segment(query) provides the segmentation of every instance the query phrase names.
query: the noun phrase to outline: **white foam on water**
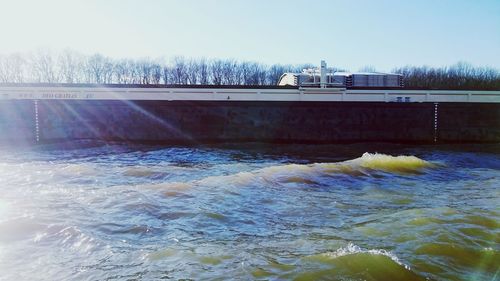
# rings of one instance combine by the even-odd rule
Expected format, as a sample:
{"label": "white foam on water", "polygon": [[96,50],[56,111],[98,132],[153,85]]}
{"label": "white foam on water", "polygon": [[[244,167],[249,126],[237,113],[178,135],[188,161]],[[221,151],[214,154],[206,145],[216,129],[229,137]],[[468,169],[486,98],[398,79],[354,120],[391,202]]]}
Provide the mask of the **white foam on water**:
{"label": "white foam on water", "polygon": [[343,256],[351,255],[356,254],[361,254],[380,255],[385,256],[389,258],[396,263],[402,266],[408,270],[412,270],[409,266],[401,262],[398,257],[389,251],[382,249],[364,249],[350,242],[346,247],[342,247],[333,252],[323,254],[331,258],[337,258]]}

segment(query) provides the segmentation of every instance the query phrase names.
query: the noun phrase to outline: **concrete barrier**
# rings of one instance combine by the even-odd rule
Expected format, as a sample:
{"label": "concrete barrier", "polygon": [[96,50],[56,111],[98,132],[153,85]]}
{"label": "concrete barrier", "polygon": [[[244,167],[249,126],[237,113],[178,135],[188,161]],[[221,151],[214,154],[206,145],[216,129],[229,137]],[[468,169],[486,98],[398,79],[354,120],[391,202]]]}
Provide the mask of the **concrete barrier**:
{"label": "concrete barrier", "polygon": [[[399,90],[395,92],[359,90],[350,93],[340,89],[239,89],[185,88],[181,89],[159,88],[93,88],[65,87],[61,88],[41,87],[9,87],[0,88],[3,99],[0,99],[0,143],[43,143],[84,140],[146,142],[159,143],[254,142],[313,143],[374,142],[427,143],[470,142],[500,142],[500,103],[496,92],[480,92],[475,95],[461,92],[451,93],[449,102],[425,102],[425,100],[444,100],[446,92],[431,93]],[[400,98],[401,102],[393,102],[398,96],[410,98]],[[463,99],[472,100],[469,102],[456,102]],[[492,102],[480,102],[484,99]]]}

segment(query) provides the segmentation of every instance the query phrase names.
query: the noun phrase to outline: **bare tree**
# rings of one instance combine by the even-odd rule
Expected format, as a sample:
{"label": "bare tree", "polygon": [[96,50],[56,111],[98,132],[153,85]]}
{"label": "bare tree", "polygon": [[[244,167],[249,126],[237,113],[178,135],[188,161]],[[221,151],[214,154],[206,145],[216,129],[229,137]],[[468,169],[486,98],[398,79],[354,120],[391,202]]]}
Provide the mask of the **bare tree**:
{"label": "bare tree", "polygon": [[58,68],[56,61],[57,61],[56,57],[50,50],[46,49],[40,49],[31,56],[31,69],[34,77],[37,82],[56,83],[60,82],[60,71]]}
{"label": "bare tree", "polygon": [[256,73],[255,73],[258,79],[257,81],[257,85],[266,85],[267,71],[266,67],[261,65],[256,64],[258,65],[258,68],[256,69]]}
{"label": "bare tree", "polygon": [[211,78],[211,83],[215,85],[222,85],[223,81],[223,74],[224,76],[223,70],[223,66],[224,62],[221,59],[211,60],[209,67],[209,74]]}
{"label": "bare tree", "polygon": [[235,60],[227,59],[226,60],[222,60],[222,84],[225,85],[235,85],[235,69],[237,65]]}
{"label": "bare tree", "polygon": [[262,72],[264,72],[264,67],[261,65],[257,63],[253,62],[242,62],[240,68],[241,66],[242,79],[242,83],[245,85],[262,85],[265,79],[261,80],[262,76]]}
{"label": "bare tree", "polygon": [[243,73],[243,69],[242,64],[236,61],[235,60],[234,65],[233,73],[234,79],[233,84],[236,85],[242,85],[244,80]]}
{"label": "bare tree", "polygon": [[27,63],[21,54],[12,54],[5,56],[0,56],[0,82],[7,83],[11,82],[12,83],[21,83],[26,81],[26,71]]}
{"label": "bare tree", "polygon": [[188,83],[193,85],[198,83],[201,79],[201,69],[200,65],[198,61],[194,59],[190,59],[187,63],[186,70],[186,72]]}
{"label": "bare tree", "polygon": [[161,65],[157,63],[153,63],[151,66],[151,80],[152,84],[156,84],[156,85],[160,84],[162,76],[162,67]]}
{"label": "bare tree", "polygon": [[150,59],[143,59],[139,61],[138,61],[136,65],[137,66],[137,70],[140,76],[140,84],[151,84],[152,70],[152,63],[148,60]]}
{"label": "bare tree", "polygon": [[86,81],[90,83],[103,83],[104,78],[105,66],[105,57],[99,54],[94,54],[87,59],[85,69]]}
{"label": "bare tree", "polygon": [[83,75],[82,71],[84,62],[84,57],[80,54],[72,50],[67,49],[60,53],[58,59],[59,68],[61,77],[61,81],[65,83],[78,83],[83,81]]}
{"label": "bare tree", "polygon": [[170,67],[166,65],[163,65],[162,68],[162,75],[163,83],[167,85],[168,84],[173,84],[173,69]]}
{"label": "bare tree", "polygon": [[103,79],[103,83],[109,84],[113,83],[114,62],[110,59],[109,58],[105,58],[104,64]]}
{"label": "bare tree", "polygon": [[119,84],[130,84],[131,82],[131,61],[126,59],[123,59],[116,62],[113,70],[114,74],[114,81]]}
{"label": "bare tree", "polygon": [[173,62],[172,71],[173,69],[172,75],[173,73],[173,82],[176,84],[187,84],[188,82],[187,65],[186,61],[184,57],[176,56],[178,57],[174,57]]}
{"label": "bare tree", "polygon": [[203,58],[199,60],[199,72],[200,76],[199,78],[200,80],[200,84],[204,85],[208,85],[209,83],[209,66],[205,58]]}

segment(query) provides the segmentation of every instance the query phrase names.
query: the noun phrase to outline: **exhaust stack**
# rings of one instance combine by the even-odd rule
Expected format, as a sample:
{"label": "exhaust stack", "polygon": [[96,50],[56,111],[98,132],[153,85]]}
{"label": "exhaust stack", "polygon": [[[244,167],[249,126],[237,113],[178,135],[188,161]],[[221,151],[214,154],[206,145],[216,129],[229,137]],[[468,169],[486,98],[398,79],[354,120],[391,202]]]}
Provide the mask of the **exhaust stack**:
{"label": "exhaust stack", "polygon": [[326,88],[327,84],[327,65],[325,61],[323,60],[321,60],[320,71],[320,87],[322,88]]}

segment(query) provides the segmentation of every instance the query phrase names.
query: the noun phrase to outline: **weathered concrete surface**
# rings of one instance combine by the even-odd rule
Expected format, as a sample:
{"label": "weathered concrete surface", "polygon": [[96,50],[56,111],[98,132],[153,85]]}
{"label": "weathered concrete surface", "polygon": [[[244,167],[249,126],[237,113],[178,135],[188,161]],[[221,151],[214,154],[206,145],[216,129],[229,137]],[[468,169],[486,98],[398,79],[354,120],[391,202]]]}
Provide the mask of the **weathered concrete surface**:
{"label": "weathered concrete surface", "polygon": [[440,103],[438,106],[438,140],[441,142],[500,142],[500,105],[493,103],[478,103],[473,105],[465,103]]}
{"label": "weathered concrete surface", "polygon": [[[39,100],[37,103],[39,122],[38,130],[40,143],[61,141],[88,140],[123,141],[169,143],[240,142],[256,141],[265,142],[328,143],[377,141],[384,142],[434,143],[435,136],[439,142],[500,142],[500,104],[442,103],[438,104],[438,131],[434,131],[435,105],[431,103],[340,102],[312,102],[204,101],[130,101],[108,100],[104,101],[90,100]],[[21,101],[0,101],[0,142],[36,142],[35,110],[34,101],[25,100]]]}
{"label": "weathered concrete surface", "polygon": [[419,142],[432,142],[434,137],[433,122],[433,104],[374,103],[290,102],[232,102],[146,101],[40,101],[40,139],[43,141],[87,139],[163,142],[206,142],[239,141],[286,142],[342,142],[365,141]]}
{"label": "weathered concrete surface", "polygon": [[36,140],[36,118],[34,101],[30,100],[0,100],[0,144],[8,144],[13,146],[22,145],[28,145],[34,143]]}

